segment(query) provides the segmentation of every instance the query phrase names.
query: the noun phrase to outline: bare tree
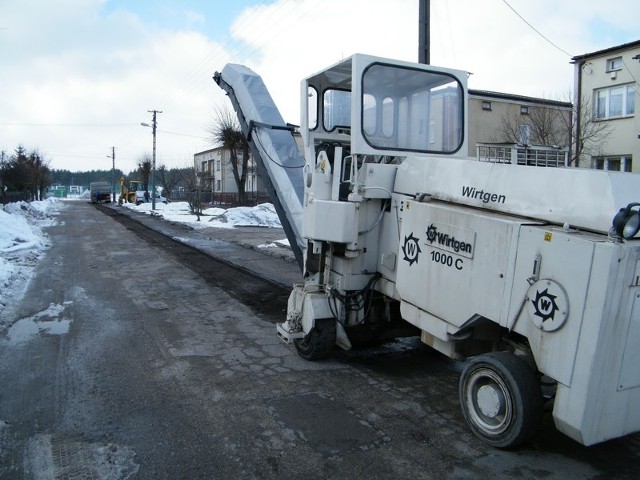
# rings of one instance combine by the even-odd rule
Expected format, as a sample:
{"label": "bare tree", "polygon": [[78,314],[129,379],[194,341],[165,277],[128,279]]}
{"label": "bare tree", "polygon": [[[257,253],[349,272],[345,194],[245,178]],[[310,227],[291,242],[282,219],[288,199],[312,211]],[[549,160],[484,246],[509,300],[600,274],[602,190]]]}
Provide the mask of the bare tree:
{"label": "bare tree", "polygon": [[178,169],[180,174],[179,183],[182,183],[188,191],[187,199],[191,213],[195,214],[197,216],[197,220],[200,221],[200,217],[202,214],[202,207],[201,194],[196,170],[194,166],[187,166],[189,167]]}
{"label": "bare tree", "polygon": [[235,115],[227,108],[220,108],[215,112],[214,123],[210,128],[210,132],[214,144],[220,145],[229,152],[230,158],[230,164],[238,192],[238,202],[244,206],[246,199],[245,188],[248,171],[249,153],[249,145],[241,130]]}
{"label": "bare tree", "polygon": [[167,169],[165,165],[161,164],[157,169],[158,177],[160,183],[163,189],[164,196],[165,196],[169,202],[169,196],[172,190],[177,186],[179,182],[179,178],[175,174],[175,173]]}
{"label": "bare tree", "polygon": [[592,157],[601,155],[606,141],[612,130],[611,122],[596,120],[593,104],[589,97],[583,97],[580,102],[580,105],[574,104],[572,114],[572,121],[568,126],[571,132],[571,144],[573,147],[569,161],[570,165],[580,166],[580,162],[585,156]]}
{"label": "bare tree", "polygon": [[[515,143],[520,143],[520,129],[523,124],[529,125],[530,133],[530,143],[549,146],[569,147],[570,151],[568,161],[569,165],[579,166],[581,160],[586,156],[591,157],[601,155],[604,146],[612,128],[610,122],[596,121],[591,100],[586,97],[581,100],[581,105],[573,104],[570,112],[554,107],[530,107],[527,120],[523,122],[523,115],[517,114],[503,118],[499,134],[504,142]],[[566,96],[571,99],[571,92]]]}
{"label": "bare tree", "polygon": [[529,143],[538,145],[568,147],[570,144],[571,133],[570,126],[570,112],[558,108],[550,107],[537,107],[531,106],[525,121],[522,114],[518,113],[502,118],[501,133],[505,142],[512,143],[521,143],[521,126],[524,124],[528,125],[530,134]]}

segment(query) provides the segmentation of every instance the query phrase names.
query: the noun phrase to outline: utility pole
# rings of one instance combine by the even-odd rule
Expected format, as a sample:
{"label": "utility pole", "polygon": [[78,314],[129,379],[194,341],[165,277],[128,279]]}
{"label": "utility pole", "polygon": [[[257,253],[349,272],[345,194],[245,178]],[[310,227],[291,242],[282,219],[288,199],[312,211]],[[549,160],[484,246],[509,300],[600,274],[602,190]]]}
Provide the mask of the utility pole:
{"label": "utility pole", "polygon": [[419,0],[419,63],[430,64],[430,0]]}
{"label": "utility pole", "polygon": [[112,191],[112,202],[116,202],[116,198],[115,177],[115,147],[112,147],[112,152],[111,156],[107,155],[107,158],[111,158],[112,160],[112,173],[111,177]]}
{"label": "utility pole", "polygon": [[[156,156],[156,141],[157,119],[157,114],[163,112],[156,110],[148,110],[148,112],[153,114],[152,118],[152,122],[153,148],[152,162],[151,183],[152,190],[151,194],[152,198],[152,210],[155,210],[155,197],[156,199],[155,192],[156,194],[155,185]],[[149,126],[148,124],[142,123],[143,126]]]}

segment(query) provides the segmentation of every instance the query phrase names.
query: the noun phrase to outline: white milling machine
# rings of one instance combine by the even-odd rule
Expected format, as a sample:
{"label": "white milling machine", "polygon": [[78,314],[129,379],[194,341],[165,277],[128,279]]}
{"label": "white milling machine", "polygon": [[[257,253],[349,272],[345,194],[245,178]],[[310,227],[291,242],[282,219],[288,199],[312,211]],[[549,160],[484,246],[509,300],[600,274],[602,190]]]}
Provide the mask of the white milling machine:
{"label": "white milling machine", "polygon": [[467,157],[467,105],[466,72],[357,54],[302,81],[301,101],[304,160],[259,76],[245,67],[230,64],[213,78],[229,95],[258,165],[304,273],[304,281],[292,288],[286,321],[277,327],[279,336],[295,345],[301,357],[312,360],[327,356],[336,345],[346,349],[366,340],[419,334],[423,342],[452,358],[466,359],[459,383],[460,406],[472,432],[492,446],[515,446],[531,437],[540,423],[543,406],[541,379],[555,385],[553,415],[557,429],[586,446],[640,430],[640,240],[633,238],[640,227],[640,177],[636,174],[491,163]]}

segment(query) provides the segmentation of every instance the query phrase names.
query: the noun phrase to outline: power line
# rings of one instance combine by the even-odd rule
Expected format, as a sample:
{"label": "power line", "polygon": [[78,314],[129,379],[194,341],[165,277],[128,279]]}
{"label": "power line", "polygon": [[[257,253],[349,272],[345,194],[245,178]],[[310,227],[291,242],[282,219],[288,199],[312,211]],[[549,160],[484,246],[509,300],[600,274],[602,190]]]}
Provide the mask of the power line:
{"label": "power line", "polygon": [[[633,72],[626,64],[623,58],[621,58],[622,62],[628,73],[634,81],[636,85],[640,86],[640,82],[638,80],[635,76]],[[637,86],[632,87],[636,93],[640,93]]]}
{"label": "power line", "polygon": [[158,129],[157,131],[164,134],[168,134],[172,135],[188,137],[204,140],[210,140],[210,139],[206,137],[189,134],[185,134],[181,133],[167,131],[161,130]]}
{"label": "power line", "polygon": [[30,127],[62,127],[64,128],[69,127],[73,128],[82,127],[86,127],[90,128],[97,127],[105,127],[109,128],[116,127],[129,127],[138,125],[134,123],[126,124],[120,124],[116,123],[112,124],[103,124],[95,123],[97,124],[87,123],[26,123],[4,122],[0,122],[0,126],[7,126]]}
{"label": "power line", "polygon": [[[234,41],[231,36],[227,36],[227,38],[219,43],[204,56],[183,78],[177,85],[172,94],[171,91],[165,92],[171,94],[168,100],[167,104],[177,103],[177,100],[184,96],[190,94],[190,88],[196,82],[200,82],[206,78],[208,87],[209,85],[210,75],[206,74],[212,62],[222,56],[226,50]],[[250,15],[243,19],[238,26],[241,28],[250,28],[255,19],[259,18],[261,7],[265,6],[265,1],[263,0],[260,4],[254,7]],[[167,96],[164,93],[162,97]]]}
{"label": "power line", "polygon": [[[259,43],[253,42],[247,45],[243,50],[255,45],[255,48],[245,55],[242,61],[246,60],[252,56],[263,47],[266,43],[283,34],[286,30],[286,28],[272,28],[271,31],[275,31],[267,40]],[[309,8],[305,11],[297,12],[294,18],[283,26],[288,26],[295,23],[313,11],[319,4],[321,0],[316,0],[315,3],[311,3]],[[300,2],[285,13],[281,18],[288,18],[286,17],[304,4],[304,2]]]}
{"label": "power line", "polygon": [[[72,123],[64,124],[42,123],[22,123],[0,122],[0,126],[38,127],[51,127],[76,128],[111,127],[128,127],[137,126],[139,125],[134,123],[130,124],[76,124]],[[209,140],[207,137],[183,133],[173,132],[161,130],[157,130],[159,132],[172,135],[196,138],[203,140]]]}
{"label": "power line", "polygon": [[535,32],[551,45],[571,58],[575,55],[572,55],[565,50],[560,47],[549,39],[538,30],[521,15],[505,0],[502,0],[505,5],[510,9],[527,25]]}
{"label": "power line", "polygon": [[[49,156],[56,157],[75,158],[84,159],[88,159],[101,160],[104,156],[97,154],[84,154],[80,153],[78,154],[62,153],[47,151],[43,151],[44,154]],[[135,158],[133,157],[120,155],[119,158],[120,160],[124,159],[125,160],[135,160]]]}
{"label": "power line", "polygon": [[[268,9],[266,14],[264,11],[268,6],[265,1],[261,2],[246,19],[236,26],[239,29],[245,29],[257,22],[268,26],[265,30],[265,35],[258,41],[244,43],[236,41],[230,37],[224,42],[218,45],[197,65],[191,71],[175,89],[173,94],[164,102],[164,106],[176,104],[186,96],[191,96],[211,87],[211,74],[204,75],[204,71],[211,68],[209,64],[222,61],[228,49],[234,45],[243,45],[235,51],[230,51],[230,55],[238,62],[244,62],[252,56],[274,38],[287,31],[287,27],[304,17],[319,6],[321,0],[316,0],[308,3],[289,1],[292,5],[288,8],[284,9],[285,13],[280,15],[276,19],[271,17],[283,10]],[[308,5],[307,11],[299,11],[303,5]]]}
{"label": "power line", "polygon": [[[230,35],[223,42],[219,43],[204,56],[183,78],[177,85],[173,92],[166,92],[171,94],[164,105],[170,105],[177,104],[183,97],[192,95],[194,88],[200,83],[199,91],[211,86],[209,72],[211,63],[217,62],[225,53],[227,49],[234,41]],[[253,23],[255,19],[260,17],[260,9],[265,5],[265,1],[263,1],[253,9],[250,15],[238,25],[242,28],[249,28]],[[164,93],[162,97],[167,96]]]}

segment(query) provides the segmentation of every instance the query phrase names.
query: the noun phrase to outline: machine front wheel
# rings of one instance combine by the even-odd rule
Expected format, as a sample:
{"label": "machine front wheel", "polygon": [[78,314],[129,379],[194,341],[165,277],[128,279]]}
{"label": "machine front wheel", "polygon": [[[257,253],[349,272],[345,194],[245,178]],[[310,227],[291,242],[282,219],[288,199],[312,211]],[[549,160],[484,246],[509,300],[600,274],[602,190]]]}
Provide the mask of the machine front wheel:
{"label": "machine front wheel", "polygon": [[313,361],[325,358],[331,353],[336,343],[336,330],[335,319],[315,319],[315,325],[305,337],[294,341],[295,346],[298,353],[304,359]]}
{"label": "machine front wheel", "polygon": [[498,448],[514,447],[532,437],[540,424],[543,408],[543,400],[539,380],[536,374],[523,359],[506,352],[496,352],[469,358],[461,374],[459,385],[459,396],[462,412],[467,423],[474,434],[488,444]]}

